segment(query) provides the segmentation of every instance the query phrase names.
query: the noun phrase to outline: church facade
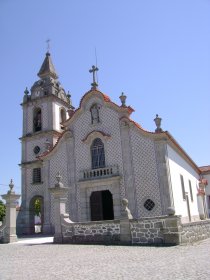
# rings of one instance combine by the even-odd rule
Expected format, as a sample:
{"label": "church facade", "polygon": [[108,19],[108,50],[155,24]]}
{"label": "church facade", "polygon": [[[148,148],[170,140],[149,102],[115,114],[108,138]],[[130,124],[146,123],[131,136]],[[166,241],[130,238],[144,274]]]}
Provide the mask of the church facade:
{"label": "church facade", "polygon": [[55,185],[58,171],[62,177],[62,182],[68,189],[68,201],[66,208],[72,221],[78,222],[120,219],[122,212],[122,199],[127,198],[129,202],[129,208],[134,218],[140,218],[167,215],[171,210],[177,215],[182,215],[182,222],[197,221],[208,217],[208,205],[205,195],[209,166],[205,172],[197,166],[176,141],[169,132],[161,130],[160,119],[157,114],[155,121],[157,128],[153,133],[145,130],[130,117],[134,109],[126,104],[126,96],[122,93],[119,104],[112,103],[111,98],[98,90],[94,72],[98,70],[94,65],[90,71],[93,75],[93,80],[90,90],[81,97],[80,105],[76,110],[72,105],[70,96],[61,86],[48,51],[38,74],[39,80],[35,82],[30,91],[26,89],[22,104],[23,112],[22,159],[21,164],[22,180],[22,202],[18,220],[18,234],[34,233],[35,223],[34,213],[37,199],[41,204],[41,229],[43,233],[52,233],[54,226],[54,204],[49,189]]}

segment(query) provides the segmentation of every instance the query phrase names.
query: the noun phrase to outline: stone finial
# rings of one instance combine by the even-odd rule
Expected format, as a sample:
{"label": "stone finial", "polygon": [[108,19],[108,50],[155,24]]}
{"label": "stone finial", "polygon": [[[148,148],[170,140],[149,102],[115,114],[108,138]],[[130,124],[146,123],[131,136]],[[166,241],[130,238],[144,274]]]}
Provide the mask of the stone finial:
{"label": "stone finial", "polygon": [[169,207],[168,206],[167,211],[168,216],[174,216],[175,215],[175,211],[174,207]]}
{"label": "stone finial", "polygon": [[133,217],[128,207],[128,200],[125,198],[122,199],[122,204],[124,209],[123,210],[123,217],[129,219],[133,219]]}
{"label": "stone finial", "polygon": [[72,103],[71,96],[68,90],[67,96],[68,102],[72,107]]}
{"label": "stone finial", "polygon": [[44,145],[45,143],[45,147],[46,151],[49,151],[51,146],[51,144],[48,139],[46,139]]}
{"label": "stone finial", "polygon": [[125,107],[126,105],[126,101],[127,97],[128,96],[124,95],[123,91],[120,97],[119,97],[121,101],[122,105],[120,106]]}
{"label": "stone finial", "polygon": [[159,114],[156,114],[156,118],[154,120],[155,123],[157,128],[156,128],[155,132],[158,133],[162,132],[161,123],[162,119],[157,115]]}
{"label": "stone finial", "polygon": [[64,187],[62,183],[61,182],[62,177],[59,171],[56,176],[57,183],[55,184],[55,188],[63,188]]}
{"label": "stone finial", "polygon": [[28,95],[29,93],[27,86],[24,92],[25,95]]}
{"label": "stone finial", "polygon": [[9,189],[8,194],[14,194],[15,192],[13,190],[14,186],[12,178],[9,185],[10,191]]}

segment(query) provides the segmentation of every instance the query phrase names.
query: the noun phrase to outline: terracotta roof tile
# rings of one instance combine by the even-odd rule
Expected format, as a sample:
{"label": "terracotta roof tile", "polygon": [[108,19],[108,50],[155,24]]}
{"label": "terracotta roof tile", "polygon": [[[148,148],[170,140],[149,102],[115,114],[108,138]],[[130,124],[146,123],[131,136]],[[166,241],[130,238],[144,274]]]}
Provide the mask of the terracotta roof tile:
{"label": "terracotta roof tile", "polygon": [[199,168],[201,172],[210,172],[210,165],[206,166],[199,167]]}

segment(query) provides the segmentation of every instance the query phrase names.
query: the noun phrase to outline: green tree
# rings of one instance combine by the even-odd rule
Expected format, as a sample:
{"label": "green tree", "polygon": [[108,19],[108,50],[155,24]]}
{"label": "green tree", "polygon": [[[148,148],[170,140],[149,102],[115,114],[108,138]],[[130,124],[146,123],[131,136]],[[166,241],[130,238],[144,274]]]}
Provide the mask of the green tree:
{"label": "green tree", "polygon": [[36,216],[40,216],[41,214],[41,200],[38,198],[37,198],[34,203],[34,213]]}
{"label": "green tree", "polygon": [[3,221],[3,219],[6,213],[6,207],[2,200],[0,200],[0,221]]}

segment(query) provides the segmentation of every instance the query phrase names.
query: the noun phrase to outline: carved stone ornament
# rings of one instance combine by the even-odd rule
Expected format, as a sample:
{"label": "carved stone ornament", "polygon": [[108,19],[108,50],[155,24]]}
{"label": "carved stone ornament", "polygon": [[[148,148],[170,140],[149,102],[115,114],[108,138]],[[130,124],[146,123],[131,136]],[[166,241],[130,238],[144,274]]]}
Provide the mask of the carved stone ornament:
{"label": "carved stone ornament", "polygon": [[90,112],[91,110],[91,120],[92,124],[96,124],[100,122],[99,115],[99,106],[96,104],[95,104],[91,107]]}

